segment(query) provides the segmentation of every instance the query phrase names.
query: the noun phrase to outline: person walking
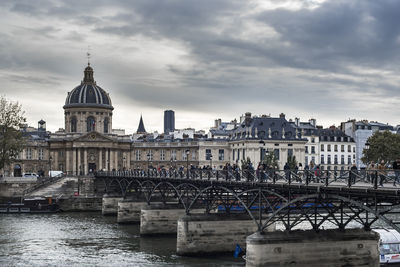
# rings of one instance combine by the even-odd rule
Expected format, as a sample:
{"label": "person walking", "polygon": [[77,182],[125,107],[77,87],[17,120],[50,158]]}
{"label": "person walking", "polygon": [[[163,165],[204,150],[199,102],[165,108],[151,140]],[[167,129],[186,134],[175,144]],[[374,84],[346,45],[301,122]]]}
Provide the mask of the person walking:
{"label": "person walking", "polygon": [[367,181],[372,183],[373,185],[374,183],[375,178],[376,180],[376,166],[374,161],[371,161],[367,168]]}
{"label": "person walking", "polygon": [[320,183],[321,173],[321,171],[319,165],[316,165],[315,168],[314,173],[316,178],[316,182],[319,183]]}
{"label": "person walking", "polygon": [[395,175],[394,182],[395,187],[397,182],[398,184],[400,181],[399,182],[400,176],[400,159],[398,159],[393,162],[393,168]]}
{"label": "person walking", "polygon": [[[298,167],[297,168],[296,174],[296,178],[298,182],[302,183],[302,177],[301,177],[303,173],[303,168],[302,163],[299,163]],[[298,170],[298,174],[297,172]]]}
{"label": "person walking", "polygon": [[285,176],[287,181],[289,181],[290,177],[290,167],[287,161],[284,166],[284,170]]}
{"label": "person walking", "polygon": [[386,161],[382,160],[378,167],[378,174],[380,178],[380,186],[383,186],[384,181],[385,183],[386,177],[386,173],[385,169],[386,170],[385,162]]}
{"label": "person walking", "polygon": [[357,173],[358,171],[355,163],[353,163],[352,168],[351,166],[349,174],[350,184],[354,184],[356,180]]}

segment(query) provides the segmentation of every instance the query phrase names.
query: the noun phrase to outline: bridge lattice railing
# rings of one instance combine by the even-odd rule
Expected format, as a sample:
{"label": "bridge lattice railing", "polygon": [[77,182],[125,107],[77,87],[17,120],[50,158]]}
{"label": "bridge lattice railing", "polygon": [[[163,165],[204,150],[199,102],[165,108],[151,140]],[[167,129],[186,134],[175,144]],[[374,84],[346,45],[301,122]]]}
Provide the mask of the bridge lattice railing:
{"label": "bridge lattice railing", "polygon": [[291,170],[235,170],[231,169],[223,170],[211,170],[195,169],[187,171],[173,170],[162,170],[150,169],[148,170],[138,170],[103,172],[97,172],[95,175],[99,177],[154,178],[170,178],[179,179],[202,180],[211,180],[235,182],[274,183],[299,184],[309,185],[312,184],[318,184],[328,186],[332,184],[339,185],[343,185],[350,187],[357,185],[360,186],[377,188],[381,186],[388,185],[397,186],[400,182],[400,174],[390,170],[363,170],[359,171],[345,170],[303,170],[299,171]]}

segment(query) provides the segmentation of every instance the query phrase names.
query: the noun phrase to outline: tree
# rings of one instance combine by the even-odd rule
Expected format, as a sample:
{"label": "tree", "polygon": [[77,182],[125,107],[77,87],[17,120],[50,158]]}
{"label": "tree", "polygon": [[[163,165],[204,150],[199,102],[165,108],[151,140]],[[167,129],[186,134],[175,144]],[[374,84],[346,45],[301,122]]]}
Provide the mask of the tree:
{"label": "tree", "polygon": [[400,158],[400,135],[391,133],[390,131],[385,131],[383,132],[375,132],[372,136],[368,138],[367,143],[369,143],[369,148],[364,148],[363,153],[364,155],[362,159],[363,163],[368,163],[372,161],[379,162],[383,160],[386,162],[390,162],[399,158]]}
{"label": "tree", "polygon": [[262,164],[264,164],[270,169],[277,169],[279,168],[278,161],[274,153],[272,152],[266,152],[264,158],[262,162]]}
{"label": "tree", "polygon": [[24,138],[20,130],[21,124],[26,121],[22,107],[18,102],[13,102],[9,101],[4,97],[0,95],[0,170],[3,170],[5,166],[11,164],[17,155],[21,152],[23,148],[25,143]]}
{"label": "tree", "polygon": [[297,167],[298,163],[295,156],[289,156],[287,162],[291,170],[293,170]]}

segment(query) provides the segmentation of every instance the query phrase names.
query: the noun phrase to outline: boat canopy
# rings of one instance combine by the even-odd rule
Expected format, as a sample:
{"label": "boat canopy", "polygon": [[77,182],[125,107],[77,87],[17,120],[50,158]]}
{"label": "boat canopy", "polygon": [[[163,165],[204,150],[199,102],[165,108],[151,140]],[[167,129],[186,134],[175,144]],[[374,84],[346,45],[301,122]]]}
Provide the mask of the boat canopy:
{"label": "boat canopy", "polygon": [[372,229],[380,235],[380,239],[383,244],[392,244],[396,243],[399,244],[400,242],[400,233],[393,229],[385,229],[381,228],[383,229]]}

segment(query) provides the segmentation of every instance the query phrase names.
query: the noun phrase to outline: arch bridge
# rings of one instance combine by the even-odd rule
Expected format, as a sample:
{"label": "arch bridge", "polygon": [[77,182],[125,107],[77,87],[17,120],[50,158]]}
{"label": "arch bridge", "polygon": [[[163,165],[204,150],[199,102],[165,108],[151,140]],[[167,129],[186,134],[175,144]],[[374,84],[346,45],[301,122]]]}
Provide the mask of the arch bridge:
{"label": "arch bridge", "polygon": [[135,171],[97,172],[95,175],[97,182],[103,185],[104,192],[117,194],[126,198],[133,196],[137,199],[142,199],[148,203],[177,201],[188,215],[192,209],[202,207],[208,212],[216,211],[230,213],[243,213],[248,215],[257,225],[259,231],[265,230],[269,225],[277,223],[289,231],[302,228],[309,228],[318,231],[326,227],[340,229],[359,227],[369,230],[379,221],[384,223],[400,232],[400,221],[395,221],[400,205],[400,188],[394,173],[387,172],[332,172],[300,171],[296,172],[275,170],[271,171],[191,170],[187,172],[180,171],[133,170]]}

